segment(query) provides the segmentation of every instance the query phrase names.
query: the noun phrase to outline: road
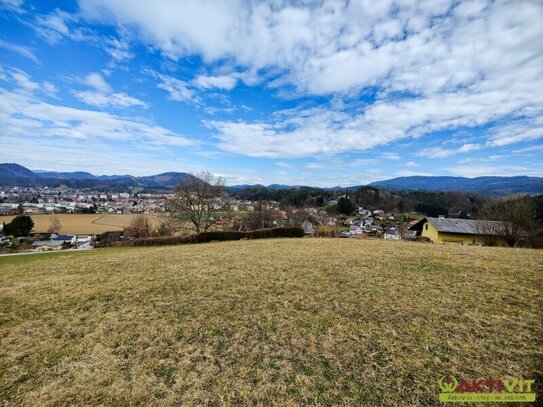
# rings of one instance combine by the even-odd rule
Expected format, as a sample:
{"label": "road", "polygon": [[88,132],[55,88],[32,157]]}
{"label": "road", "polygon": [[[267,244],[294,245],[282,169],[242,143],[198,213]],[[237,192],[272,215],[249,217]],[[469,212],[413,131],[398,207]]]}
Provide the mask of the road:
{"label": "road", "polygon": [[23,255],[42,254],[58,253],[73,252],[79,252],[83,251],[94,250],[94,248],[90,247],[88,248],[71,249],[59,250],[44,251],[28,252],[16,253],[0,254],[0,257],[9,256],[17,256]]}

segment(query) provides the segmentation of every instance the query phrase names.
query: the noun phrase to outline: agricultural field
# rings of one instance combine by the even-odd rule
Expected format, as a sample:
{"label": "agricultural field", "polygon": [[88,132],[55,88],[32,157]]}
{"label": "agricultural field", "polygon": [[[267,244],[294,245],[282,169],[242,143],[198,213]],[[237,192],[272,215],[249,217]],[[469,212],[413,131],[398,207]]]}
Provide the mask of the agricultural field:
{"label": "agricultural field", "polygon": [[520,378],[536,380],[535,388],[540,398],[543,378],[543,329],[542,324],[543,278],[543,252],[537,250],[437,245],[371,240],[308,238],[239,241],[164,247],[103,249],[85,252],[0,257],[0,400],[2,405],[50,406],[77,405],[280,405],[438,406],[438,378],[448,374],[464,378]]}
{"label": "agricultural field", "polygon": [[[109,231],[119,231],[129,224],[132,218],[139,215],[133,214],[58,214],[54,215],[32,215],[31,217],[35,224],[33,232],[43,233],[47,232],[51,224],[51,219],[58,218],[62,227],[60,232],[66,234],[97,234]],[[150,214],[146,214],[151,220],[156,227],[160,223],[160,219],[159,215]],[[0,216],[0,223],[4,222],[9,223],[14,216]]]}

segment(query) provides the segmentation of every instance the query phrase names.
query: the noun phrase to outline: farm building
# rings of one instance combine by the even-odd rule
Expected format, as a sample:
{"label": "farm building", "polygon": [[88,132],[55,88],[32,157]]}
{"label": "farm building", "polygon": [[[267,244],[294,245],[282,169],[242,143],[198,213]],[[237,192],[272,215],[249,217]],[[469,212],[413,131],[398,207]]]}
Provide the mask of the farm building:
{"label": "farm building", "polygon": [[472,244],[484,244],[485,237],[495,235],[504,227],[503,222],[495,221],[474,220],[441,218],[426,217],[408,228],[417,232],[417,236],[429,238],[432,242],[442,244],[449,243]]}

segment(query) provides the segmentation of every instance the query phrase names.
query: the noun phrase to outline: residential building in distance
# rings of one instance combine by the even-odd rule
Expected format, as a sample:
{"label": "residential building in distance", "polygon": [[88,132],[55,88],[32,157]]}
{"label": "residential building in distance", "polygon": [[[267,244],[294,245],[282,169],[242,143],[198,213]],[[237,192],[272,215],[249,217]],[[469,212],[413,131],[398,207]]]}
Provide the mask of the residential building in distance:
{"label": "residential building in distance", "polygon": [[395,228],[391,228],[385,232],[384,235],[384,239],[387,240],[401,240],[401,235],[399,231]]}
{"label": "residential building in distance", "polygon": [[496,221],[470,220],[464,219],[460,219],[425,217],[408,229],[417,231],[417,236],[425,237],[429,239],[433,242],[443,244],[447,243],[470,244],[484,244],[485,237],[491,235],[498,235],[499,230],[503,227],[503,223]]}

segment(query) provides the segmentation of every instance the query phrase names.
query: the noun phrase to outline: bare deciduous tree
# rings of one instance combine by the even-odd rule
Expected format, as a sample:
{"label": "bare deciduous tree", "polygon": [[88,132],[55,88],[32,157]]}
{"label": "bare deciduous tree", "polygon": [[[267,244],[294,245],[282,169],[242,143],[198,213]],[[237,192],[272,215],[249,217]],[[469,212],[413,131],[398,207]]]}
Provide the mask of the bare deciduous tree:
{"label": "bare deciduous tree", "polygon": [[227,209],[222,200],[225,185],[223,179],[214,175],[208,171],[202,171],[191,175],[181,182],[174,188],[173,195],[168,202],[167,222],[178,229],[190,230],[198,233],[207,231],[216,221],[219,214],[225,212]]}
{"label": "bare deciduous tree", "polygon": [[500,222],[482,222],[482,227],[481,234],[485,235],[489,241],[484,243],[491,245],[496,244],[498,240],[502,240],[510,247],[517,246],[528,243],[531,233],[537,226],[535,209],[531,201],[523,197],[519,198],[512,198],[492,200],[487,202],[480,210],[477,217],[484,220],[498,221]]}
{"label": "bare deciduous tree", "polygon": [[147,216],[143,215],[139,215],[132,218],[129,224],[124,233],[126,237],[140,238],[144,238],[151,237],[153,233],[153,229],[152,225]]}
{"label": "bare deciduous tree", "polygon": [[253,230],[256,229],[272,227],[274,226],[274,222],[278,222],[281,218],[281,213],[277,209],[273,208],[269,202],[265,201],[259,201],[254,204],[254,209],[249,215],[246,220],[247,229]]}
{"label": "bare deciduous tree", "polygon": [[58,234],[62,228],[61,222],[60,221],[57,217],[53,217],[50,221],[50,225],[48,229],[48,233],[53,233]]}

